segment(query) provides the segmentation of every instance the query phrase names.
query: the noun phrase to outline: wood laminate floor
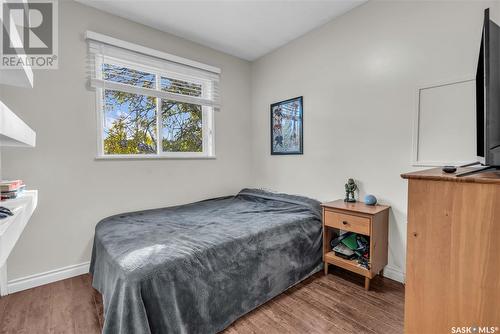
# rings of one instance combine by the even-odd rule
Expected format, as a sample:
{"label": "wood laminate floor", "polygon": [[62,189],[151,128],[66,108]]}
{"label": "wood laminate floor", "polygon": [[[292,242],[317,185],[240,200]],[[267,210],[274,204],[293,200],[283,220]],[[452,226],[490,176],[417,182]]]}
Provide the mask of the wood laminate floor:
{"label": "wood laminate floor", "polygon": [[[319,273],[306,280],[241,318],[224,331],[223,334],[294,333],[382,333],[387,334],[403,332],[404,285],[385,278],[376,278],[372,281],[371,290],[366,292],[363,287],[363,278],[333,267],[328,276]],[[0,299],[0,333],[41,334],[48,333],[89,334],[100,333],[103,321],[103,310],[101,295],[91,287],[91,279],[89,275],[80,276],[9,295]]]}

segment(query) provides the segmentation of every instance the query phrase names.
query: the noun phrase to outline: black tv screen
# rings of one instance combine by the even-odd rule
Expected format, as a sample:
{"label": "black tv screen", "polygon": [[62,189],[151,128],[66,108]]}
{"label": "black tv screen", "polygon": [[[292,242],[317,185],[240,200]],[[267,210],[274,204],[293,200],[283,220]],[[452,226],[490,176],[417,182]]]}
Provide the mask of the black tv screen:
{"label": "black tv screen", "polygon": [[479,58],[476,76],[476,110],[477,132],[477,154],[483,164],[489,166],[500,166],[500,27],[489,19],[489,9],[485,9],[485,13],[481,43]]}

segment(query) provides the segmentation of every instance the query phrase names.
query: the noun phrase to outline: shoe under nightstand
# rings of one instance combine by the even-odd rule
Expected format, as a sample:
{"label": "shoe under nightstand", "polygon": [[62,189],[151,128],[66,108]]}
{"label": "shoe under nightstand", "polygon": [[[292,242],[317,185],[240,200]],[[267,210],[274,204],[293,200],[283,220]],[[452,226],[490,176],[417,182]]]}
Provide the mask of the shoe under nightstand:
{"label": "shoe under nightstand", "polygon": [[[365,277],[365,289],[369,291],[370,280],[378,274],[382,275],[383,269],[387,263],[388,245],[388,216],[390,207],[383,205],[370,206],[359,202],[345,202],[342,200],[335,201],[322,204],[323,214],[323,256],[325,275],[328,274],[328,268],[329,264],[337,266],[361,275]],[[330,244],[335,233],[338,235],[341,231],[352,232],[369,237],[369,269],[361,266],[357,260],[350,260],[337,256],[332,249]]]}

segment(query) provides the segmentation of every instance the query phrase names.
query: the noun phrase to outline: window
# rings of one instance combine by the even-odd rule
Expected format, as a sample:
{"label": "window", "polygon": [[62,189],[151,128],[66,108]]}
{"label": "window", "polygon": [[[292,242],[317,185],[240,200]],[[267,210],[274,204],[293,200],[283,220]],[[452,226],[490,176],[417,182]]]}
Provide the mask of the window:
{"label": "window", "polygon": [[214,156],[214,111],[218,110],[217,97],[217,77],[212,73],[207,74],[203,71],[172,63],[105,45],[94,42],[89,43],[91,52],[91,86],[96,89],[98,118],[98,158],[190,158]]}

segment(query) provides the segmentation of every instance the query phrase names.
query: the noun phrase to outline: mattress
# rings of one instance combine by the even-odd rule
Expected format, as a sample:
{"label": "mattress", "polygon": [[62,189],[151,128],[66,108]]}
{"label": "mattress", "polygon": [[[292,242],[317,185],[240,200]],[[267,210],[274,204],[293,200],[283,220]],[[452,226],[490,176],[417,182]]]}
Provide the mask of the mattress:
{"label": "mattress", "polygon": [[261,190],[245,189],[234,196],[217,198],[185,205],[116,215],[103,220],[96,225],[90,271],[93,276],[93,286],[103,295],[104,317],[103,333],[139,334],[146,333],[216,333],[224,329],[241,316],[269,300],[321,269],[322,226],[319,202],[305,197],[271,193]]}

